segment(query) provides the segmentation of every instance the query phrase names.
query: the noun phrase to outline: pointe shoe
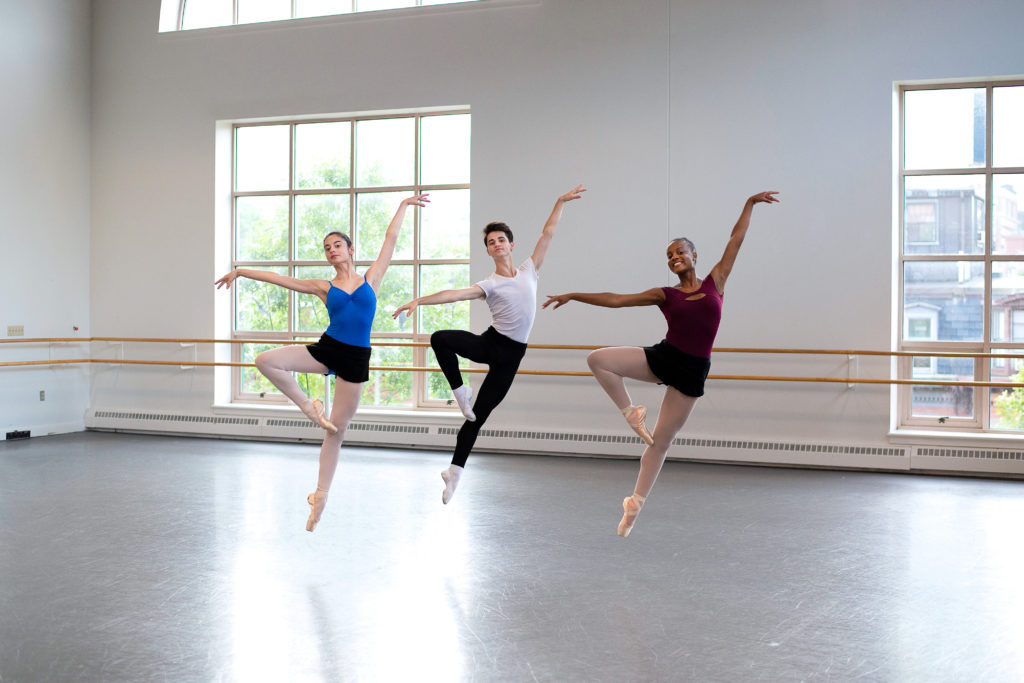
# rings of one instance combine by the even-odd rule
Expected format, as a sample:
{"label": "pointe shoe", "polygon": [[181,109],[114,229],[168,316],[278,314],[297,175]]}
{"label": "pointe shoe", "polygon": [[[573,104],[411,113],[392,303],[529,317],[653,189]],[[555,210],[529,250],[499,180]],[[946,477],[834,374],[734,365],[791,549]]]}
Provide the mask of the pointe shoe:
{"label": "pointe shoe", "polygon": [[646,413],[646,407],[642,406],[634,406],[632,410],[625,416],[628,424],[641,438],[645,442],[650,446],[653,446],[654,440],[645,423]]}
{"label": "pointe shoe", "polygon": [[316,415],[315,421],[332,436],[338,432],[338,428],[333,423],[329,421],[325,415],[323,401],[316,399],[311,402]]}
{"label": "pointe shoe", "polygon": [[617,532],[620,537],[627,537],[631,531],[637,516],[642,506],[642,502],[638,503],[632,495],[623,499],[623,506],[624,514],[618,526]]}
{"label": "pointe shoe", "polygon": [[306,524],[306,530],[310,532],[314,531],[321,518],[324,509],[326,504],[327,496],[327,492],[319,489],[315,493],[310,493],[307,497],[307,502],[311,507],[311,511]]}

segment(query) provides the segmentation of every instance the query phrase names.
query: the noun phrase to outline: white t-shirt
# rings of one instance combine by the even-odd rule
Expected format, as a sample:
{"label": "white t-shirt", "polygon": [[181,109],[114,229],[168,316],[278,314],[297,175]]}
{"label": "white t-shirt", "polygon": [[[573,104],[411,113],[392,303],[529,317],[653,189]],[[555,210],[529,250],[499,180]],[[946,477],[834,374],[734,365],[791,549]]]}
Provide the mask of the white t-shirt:
{"label": "white t-shirt", "polygon": [[515,277],[506,277],[493,273],[486,279],[474,284],[484,291],[493,319],[492,326],[500,333],[518,342],[526,343],[536,315],[536,305],[538,274],[532,259],[530,257],[519,266]]}

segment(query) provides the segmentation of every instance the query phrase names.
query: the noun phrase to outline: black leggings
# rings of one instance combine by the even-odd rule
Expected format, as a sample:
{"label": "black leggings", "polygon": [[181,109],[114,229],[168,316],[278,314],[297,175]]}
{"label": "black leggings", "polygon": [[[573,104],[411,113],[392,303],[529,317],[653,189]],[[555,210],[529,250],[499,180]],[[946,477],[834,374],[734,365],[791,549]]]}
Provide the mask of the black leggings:
{"label": "black leggings", "polygon": [[452,464],[464,467],[480,429],[491,413],[503,400],[511,386],[520,363],[528,346],[509,338],[490,327],[481,335],[459,330],[444,330],[433,333],[430,341],[440,367],[453,390],[459,388],[463,383],[458,363],[458,355],[475,362],[489,365],[489,369],[477,393],[473,408],[476,418],[474,422],[465,421],[458,434]]}

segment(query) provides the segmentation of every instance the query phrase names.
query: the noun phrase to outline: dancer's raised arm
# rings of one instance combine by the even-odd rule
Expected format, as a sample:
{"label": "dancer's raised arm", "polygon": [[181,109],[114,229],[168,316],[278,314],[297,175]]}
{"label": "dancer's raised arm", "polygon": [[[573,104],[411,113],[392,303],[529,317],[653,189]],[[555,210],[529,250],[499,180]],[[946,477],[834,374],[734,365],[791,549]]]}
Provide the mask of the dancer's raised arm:
{"label": "dancer's raised arm", "polygon": [[479,286],[474,285],[468,288],[440,291],[436,293],[417,298],[407,303],[395,310],[393,314],[393,318],[397,318],[403,312],[410,316],[419,305],[432,305],[484,298],[485,294]]}
{"label": "dancer's raised arm", "polygon": [[540,237],[531,256],[535,267],[539,272],[561,217],[564,205],[568,202],[580,198],[586,190],[582,185],[578,185],[572,190],[558,197],[551,213],[545,224]]}
{"label": "dancer's raised arm", "polygon": [[299,279],[268,271],[249,269],[235,269],[218,279],[215,283],[217,289],[224,287],[230,287],[235,279],[242,277],[265,282],[286,288],[293,291],[317,295],[322,299],[326,296],[326,292],[329,287],[327,280],[317,279]]}
{"label": "dancer's raised arm", "polygon": [[710,271],[710,275],[713,279],[719,292],[724,292],[725,283],[733,267],[738,252],[748,230],[754,205],[758,203],[778,203],[777,191],[766,191],[751,196],[746,202],[740,216],[733,229],[721,259]]}
{"label": "dancer's raised arm", "polygon": [[545,308],[554,303],[553,310],[571,301],[576,301],[587,304],[612,308],[659,305],[665,302],[665,294],[661,288],[653,288],[643,292],[634,294],[598,293],[570,293],[559,295],[549,295],[547,301],[541,306]]}
{"label": "dancer's raised arm", "polygon": [[403,199],[387,229],[384,240],[377,258],[364,274],[366,280],[375,292],[379,290],[379,286],[391,262],[408,206],[415,205],[423,208],[429,203],[428,194],[420,194]]}

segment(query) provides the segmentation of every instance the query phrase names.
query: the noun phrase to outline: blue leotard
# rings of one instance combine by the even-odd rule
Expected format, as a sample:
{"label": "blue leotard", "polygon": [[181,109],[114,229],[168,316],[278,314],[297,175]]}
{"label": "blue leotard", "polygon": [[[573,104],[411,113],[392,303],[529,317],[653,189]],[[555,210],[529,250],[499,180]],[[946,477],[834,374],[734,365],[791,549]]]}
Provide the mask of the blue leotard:
{"label": "blue leotard", "polygon": [[353,346],[370,347],[370,335],[377,304],[376,294],[365,280],[351,295],[331,284],[326,300],[330,321],[326,334],[336,340]]}

